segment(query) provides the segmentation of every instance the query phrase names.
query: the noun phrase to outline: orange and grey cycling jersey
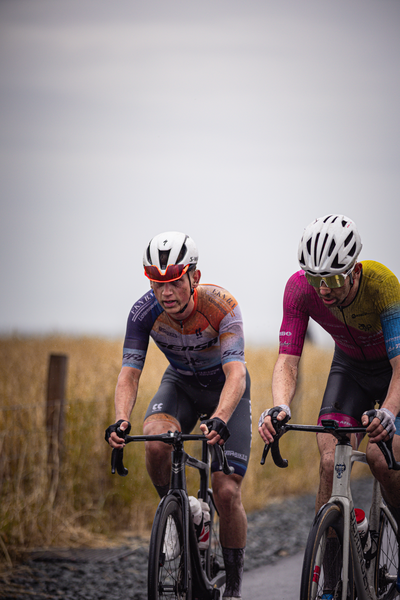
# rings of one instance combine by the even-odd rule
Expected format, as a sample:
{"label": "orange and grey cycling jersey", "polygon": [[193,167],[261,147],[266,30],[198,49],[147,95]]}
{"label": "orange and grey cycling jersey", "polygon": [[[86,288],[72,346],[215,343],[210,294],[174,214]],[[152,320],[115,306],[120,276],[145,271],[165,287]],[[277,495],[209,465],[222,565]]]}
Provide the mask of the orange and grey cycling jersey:
{"label": "orange and grey cycling jersey", "polygon": [[244,353],[244,341],[242,317],[238,304],[234,297],[221,287],[206,284],[194,289],[194,309],[189,317],[182,322],[171,319],[156,299],[153,291],[149,291],[133,305],[128,319],[123,354],[123,366],[133,367],[141,370],[144,364],[150,336],[164,354],[175,371],[185,376],[194,377],[203,385],[209,385],[223,381],[225,377],[221,366],[231,361],[245,362]]}
{"label": "orange and grey cycling jersey", "polygon": [[280,353],[301,356],[309,318],[320,324],[332,337],[337,347],[352,359],[366,361],[379,361],[385,358],[391,359],[400,354],[400,285],[396,276],[382,264],[372,261],[363,261],[360,283],[356,297],[349,306],[342,308],[335,307],[331,308],[325,306],[314,288],[307,282],[304,271],[300,270],[289,279],[285,289],[283,307],[283,318],[280,333]]}

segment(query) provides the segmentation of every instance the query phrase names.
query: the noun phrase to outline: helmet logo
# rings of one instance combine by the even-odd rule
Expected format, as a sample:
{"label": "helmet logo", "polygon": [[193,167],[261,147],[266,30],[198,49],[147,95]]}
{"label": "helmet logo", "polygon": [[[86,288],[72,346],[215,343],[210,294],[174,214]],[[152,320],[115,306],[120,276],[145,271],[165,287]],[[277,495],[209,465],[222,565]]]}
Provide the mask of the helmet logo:
{"label": "helmet logo", "polygon": [[165,244],[169,241],[167,240],[168,239],[164,240],[163,244],[165,247]]}

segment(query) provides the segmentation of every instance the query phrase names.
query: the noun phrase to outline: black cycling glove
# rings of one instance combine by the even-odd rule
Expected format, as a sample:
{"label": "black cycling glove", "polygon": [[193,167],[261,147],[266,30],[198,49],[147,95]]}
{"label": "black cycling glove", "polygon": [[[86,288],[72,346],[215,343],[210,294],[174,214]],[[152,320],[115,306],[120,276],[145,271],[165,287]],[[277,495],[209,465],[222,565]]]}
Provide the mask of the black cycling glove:
{"label": "black cycling glove", "polygon": [[112,432],[116,432],[118,427],[124,422],[128,422],[128,427],[121,433],[124,434],[118,437],[125,437],[125,435],[128,435],[131,429],[131,425],[130,422],[125,419],[122,419],[109,426],[105,431],[105,440],[108,442]]}
{"label": "black cycling glove", "polygon": [[230,436],[230,432],[225,422],[217,417],[212,418],[201,421],[201,423],[206,425],[210,433],[211,429],[212,430],[219,434],[225,443]]}

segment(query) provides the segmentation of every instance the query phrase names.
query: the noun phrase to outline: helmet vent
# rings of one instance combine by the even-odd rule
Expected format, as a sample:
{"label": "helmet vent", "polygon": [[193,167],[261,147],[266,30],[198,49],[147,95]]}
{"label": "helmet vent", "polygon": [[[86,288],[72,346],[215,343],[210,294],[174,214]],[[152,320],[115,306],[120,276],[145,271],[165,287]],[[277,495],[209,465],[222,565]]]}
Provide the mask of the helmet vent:
{"label": "helmet vent", "polygon": [[320,235],[319,233],[318,233],[315,240],[314,251],[314,264],[317,264],[318,262],[317,252]]}
{"label": "helmet vent", "polygon": [[328,253],[328,256],[331,256],[336,246],[336,244],[335,240],[332,240],[331,243]]}
{"label": "helmet vent", "polygon": [[166,269],[168,265],[168,261],[170,253],[170,250],[167,250],[163,251],[159,251],[159,261],[161,269],[164,270]]}
{"label": "helmet vent", "polygon": [[346,266],[346,265],[339,262],[338,257],[337,255],[336,255],[332,262],[332,268],[335,269],[340,269],[344,270]]}
{"label": "helmet vent", "polygon": [[348,245],[351,241],[353,238],[353,232],[350,232],[350,233],[346,239],[344,243],[345,246],[349,246]]}
{"label": "helmet vent", "polygon": [[182,247],[177,259],[176,264],[180,264],[183,259],[185,256],[187,252],[187,248],[185,242],[182,246]]}
{"label": "helmet vent", "polygon": [[316,264],[318,264],[321,262],[324,252],[326,244],[328,240],[328,234],[325,234],[324,240],[322,246],[320,250],[320,254],[318,262],[316,259]]}
{"label": "helmet vent", "polygon": [[353,245],[353,247],[348,251],[348,255],[350,256],[354,256],[356,254],[357,246],[356,241]]}

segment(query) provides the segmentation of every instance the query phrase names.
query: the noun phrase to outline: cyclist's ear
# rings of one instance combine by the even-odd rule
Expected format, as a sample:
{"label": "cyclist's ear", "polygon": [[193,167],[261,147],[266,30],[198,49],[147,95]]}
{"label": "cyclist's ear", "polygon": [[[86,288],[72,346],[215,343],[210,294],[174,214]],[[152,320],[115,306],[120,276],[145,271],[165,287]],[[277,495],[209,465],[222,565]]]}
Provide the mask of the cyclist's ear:
{"label": "cyclist's ear", "polygon": [[197,269],[196,270],[193,274],[193,278],[192,287],[195,288],[198,286],[201,278],[201,271]]}

